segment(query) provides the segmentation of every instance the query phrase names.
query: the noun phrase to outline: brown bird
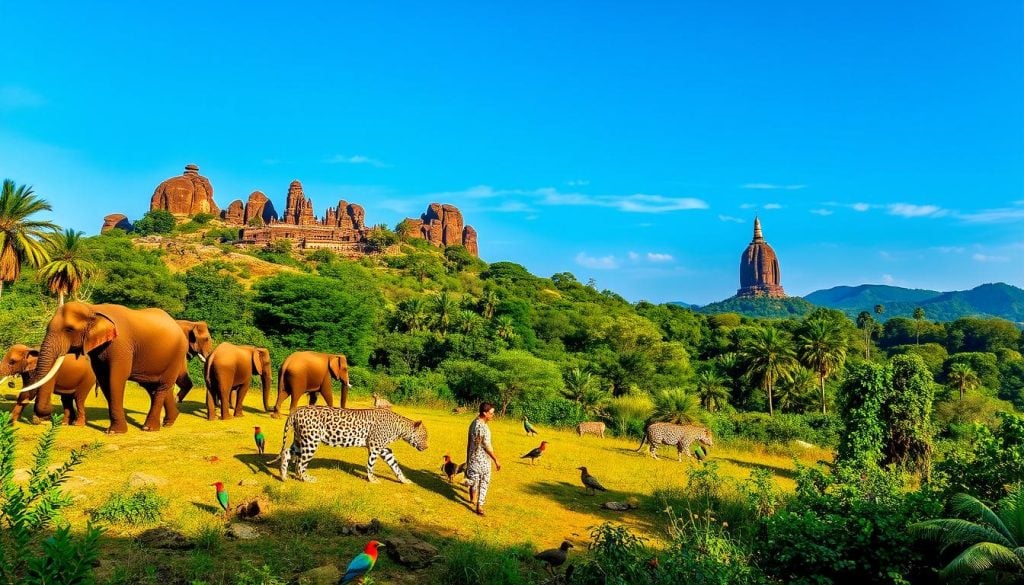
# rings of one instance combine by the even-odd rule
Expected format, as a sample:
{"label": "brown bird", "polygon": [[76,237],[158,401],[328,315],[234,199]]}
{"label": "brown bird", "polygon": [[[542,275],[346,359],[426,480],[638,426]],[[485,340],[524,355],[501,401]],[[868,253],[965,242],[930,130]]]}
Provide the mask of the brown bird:
{"label": "brown bird", "polygon": [[545,562],[545,568],[550,574],[554,575],[553,569],[560,566],[566,561],[569,548],[573,548],[573,545],[567,541],[563,541],[559,548],[546,550],[536,554],[534,558]]}
{"label": "brown bird", "polygon": [[581,481],[583,484],[587,493],[593,492],[595,495],[597,491],[607,491],[606,487],[603,487],[596,477],[590,475],[586,467],[579,467],[578,470],[581,470]]}
{"label": "brown bird", "polygon": [[540,446],[530,451],[526,454],[520,457],[523,458],[527,458],[531,459],[531,463],[535,463],[536,459],[540,457],[546,449],[547,443],[546,441],[542,441]]}
{"label": "brown bird", "polygon": [[458,474],[464,471],[465,464],[459,465],[452,461],[449,455],[445,454],[444,457],[444,463],[441,469],[443,474],[446,475],[450,484],[453,482],[453,477]]}

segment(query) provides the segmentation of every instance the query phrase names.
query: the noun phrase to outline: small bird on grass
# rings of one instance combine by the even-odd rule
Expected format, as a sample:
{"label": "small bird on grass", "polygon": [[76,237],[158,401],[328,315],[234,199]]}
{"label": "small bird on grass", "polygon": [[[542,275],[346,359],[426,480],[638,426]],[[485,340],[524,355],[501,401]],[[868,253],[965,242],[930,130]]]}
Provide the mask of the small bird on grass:
{"label": "small bird on grass", "polygon": [[537,435],[538,433],[530,422],[527,417],[523,416],[523,426],[528,436]]}
{"label": "small bird on grass", "polygon": [[527,458],[531,459],[531,463],[535,463],[536,459],[538,459],[544,452],[548,443],[546,441],[542,441],[539,447],[536,448],[523,455],[521,458]]}
{"label": "small bird on grass", "polygon": [[452,461],[449,455],[445,453],[444,458],[444,463],[441,469],[443,474],[447,476],[449,483],[452,485],[454,476],[464,471],[464,464],[458,465]]}
{"label": "small bird on grass", "polygon": [[584,486],[587,493],[593,492],[594,495],[597,491],[608,491],[593,475],[590,475],[586,467],[579,467],[578,470],[581,470],[581,481]]}
{"label": "small bird on grass", "polygon": [[375,540],[370,540],[365,548],[363,552],[356,556],[349,564],[344,575],[339,580],[338,585],[344,585],[355,581],[361,578],[374,567],[377,560],[379,547],[384,547],[385,545]]}
{"label": "small bird on grass", "polygon": [[210,485],[216,487],[216,497],[219,504],[226,514],[229,508],[229,497],[223,483],[218,481]]}
{"label": "small bird on grass", "polygon": [[536,554],[534,558],[545,562],[545,568],[550,574],[554,575],[553,569],[560,566],[566,561],[569,548],[573,548],[573,545],[567,541],[563,541],[559,548],[549,549]]}
{"label": "small bird on grass", "polygon": [[266,439],[264,434],[259,426],[254,426],[254,438],[259,454],[264,454]]}

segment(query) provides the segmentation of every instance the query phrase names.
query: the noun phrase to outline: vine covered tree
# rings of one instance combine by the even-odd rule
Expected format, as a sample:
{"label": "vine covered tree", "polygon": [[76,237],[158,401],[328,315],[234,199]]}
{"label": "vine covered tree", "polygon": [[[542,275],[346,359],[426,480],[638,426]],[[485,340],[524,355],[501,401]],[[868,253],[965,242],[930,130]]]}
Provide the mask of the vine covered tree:
{"label": "vine covered tree", "polygon": [[13,180],[5,179],[0,190],[0,296],[2,296],[4,282],[16,281],[21,273],[22,264],[27,263],[35,267],[43,266],[49,259],[49,251],[45,242],[60,228],[51,222],[29,219],[34,215],[43,211],[51,211],[52,207],[49,203],[35,195],[31,187],[24,185],[16,186]]}
{"label": "vine covered tree", "polygon": [[65,295],[72,295],[78,291],[86,279],[97,271],[97,267],[88,257],[87,251],[82,243],[83,232],[67,229],[63,233],[55,234],[48,242],[50,260],[42,266],[36,277],[44,281],[51,292],[58,295],[60,305],[64,305]]}
{"label": "vine covered tree", "polygon": [[870,359],[871,337],[875,330],[875,321],[867,311],[861,311],[858,316],[856,322],[857,328],[863,331],[864,337],[865,359]]}
{"label": "vine covered tree", "polygon": [[792,342],[784,332],[774,327],[769,326],[756,329],[751,337],[741,343],[740,353],[749,378],[758,382],[767,395],[769,414],[773,417],[773,390],[776,383],[781,380],[789,380],[798,364]]}

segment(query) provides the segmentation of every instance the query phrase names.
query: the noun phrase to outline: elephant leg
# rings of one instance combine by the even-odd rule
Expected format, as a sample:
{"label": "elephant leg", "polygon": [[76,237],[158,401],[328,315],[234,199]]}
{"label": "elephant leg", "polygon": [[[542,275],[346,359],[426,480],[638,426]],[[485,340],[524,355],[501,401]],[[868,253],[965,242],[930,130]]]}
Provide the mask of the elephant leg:
{"label": "elephant leg", "polygon": [[216,407],[218,392],[216,385],[216,383],[211,383],[209,389],[208,387],[206,395],[207,415],[207,419],[212,422],[216,417]]}
{"label": "elephant leg", "polygon": [[187,362],[183,370],[179,374],[174,384],[179,388],[177,395],[177,401],[182,402],[192,389],[194,385],[188,374],[187,366]]}
{"label": "elephant leg", "polygon": [[319,397],[318,392],[319,391],[308,392],[309,398],[309,405],[315,405],[317,402]]}
{"label": "elephant leg", "polygon": [[83,388],[79,388],[74,396],[75,406],[76,411],[73,423],[76,426],[85,426],[86,422],[86,416],[85,403],[89,393],[92,389],[91,385]]}
{"label": "elephant leg", "polygon": [[273,412],[271,415],[272,418],[281,418],[281,407],[285,399],[285,396],[291,396],[293,400],[292,403],[292,409],[294,410],[295,403],[294,396],[294,392],[290,391],[285,385],[278,392],[276,401]]}
{"label": "elephant leg", "polygon": [[171,388],[162,394],[164,394],[163,405],[165,417],[163,423],[164,427],[172,427],[179,413],[177,406],[177,401]]}
{"label": "elephant leg", "polygon": [[178,413],[175,400],[166,400],[169,393],[174,382],[170,381],[167,382],[159,382],[147,387],[151,395],[151,406],[142,429],[144,431],[159,431],[161,427],[161,412],[165,406],[168,408],[167,417],[172,424]]}
{"label": "elephant leg", "polygon": [[108,408],[110,424],[106,434],[118,434],[127,432],[127,426],[124,408],[124,397],[125,387],[130,370],[130,364],[122,364],[114,363],[109,366],[109,371],[105,372],[96,372],[101,389],[108,400]]}
{"label": "elephant leg", "polygon": [[247,380],[246,382],[238,386],[235,396],[234,411],[234,416],[237,418],[244,416],[243,406],[245,397],[249,388],[249,383]]}
{"label": "elephant leg", "polygon": [[334,407],[334,402],[332,390],[331,385],[331,380],[329,376],[325,378],[325,379],[321,386],[320,391],[328,407]]}
{"label": "elephant leg", "polygon": [[290,408],[289,412],[291,413],[296,411],[300,397],[303,393],[296,391],[291,394]]}
{"label": "elephant leg", "polygon": [[25,406],[29,401],[28,397],[23,399],[20,395],[11,413],[11,418],[12,422],[18,422],[20,418],[22,412]]}
{"label": "elephant leg", "polygon": [[69,394],[59,394],[63,410],[63,416],[62,425],[69,425],[72,423],[75,416],[74,400],[74,396]]}

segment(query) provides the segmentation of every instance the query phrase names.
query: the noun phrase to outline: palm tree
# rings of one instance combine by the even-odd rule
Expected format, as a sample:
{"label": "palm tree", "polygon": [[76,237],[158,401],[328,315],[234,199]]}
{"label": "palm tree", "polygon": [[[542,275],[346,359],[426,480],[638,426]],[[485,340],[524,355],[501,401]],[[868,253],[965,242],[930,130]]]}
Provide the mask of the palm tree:
{"label": "palm tree", "polygon": [[518,335],[515,329],[515,323],[511,317],[507,315],[499,316],[495,321],[495,332],[498,337],[510,343],[516,339]]}
{"label": "palm tree", "polygon": [[950,386],[958,389],[960,401],[962,400],[966,391],[976,389],[980,384],[980,380],[977,374],[968,364],[962,362],[958,362],[951,365],[948,376]]}
{"label": "palm tree", "polygon": [[814,400],[812,394],[816,388],[818,380],[815,372],[803,367],[797,367],[793,372],[790,380],[780,383],[776,394],[779,411],[792,410],[798,406],[802,407],[808,405],[813,404]]}
{"label": "palm tree", "polygon": [[800,359],[805,366],[817,373],[820,385],[820,393],[822,414],[826,413],[825,380],[831,375],[842,368],[845,361],[847,349],[846,342],[839,324],[825,319],[815,319],[806,323],[806,328],[799,338],[798,345]]}
{"label": "palm tree", "polygon": [[500,300],[496,292],[492,289],[488,289],[483,292],[480,302],[481,313],[483,317],[489,320],[493,318],[497,306]]}
{"label": "palm tree", "polygon": [[985,573],[993,573],[998,582],[999,576],[1010,576],[1008,583],[1020,583],[1024,574],[1024,485],[1018,483],[999,504],[998,514],[976,498],[963,493],[953,496],[951,503],[952,511],[961,518],[934,519],[909,525],[910,531],[924,538],[938,541],[944,550],[954,547],[968,546],[938,573],[943,581],[962,576],[967,577],[976,583]]}
{"label": "palm tree", "polygon": [[857,317],[856,324],[859,329],[863,330],[865,343],[865,359],[870,359],[871,336],[875,328],[875,321],[867,311],[861,311]]}
{"label": "palm tree", "polygon": [[448,291],[442,291],[433,298],[434,320],[442,334],[446,334],[458,310],[458,304]]}
{"label": "palm tree", "polygon": [[45,243],[52,234],[60,228],[51,222],[30,220],[29,217],[39,212],[52,210],[49,203],[35,195],[31,187],[23,185],[16,187],[12,180],[5,179],[0,190],[0,296],[2,296],[3,283],[19,279],[22,264],[26,262],[35,267],[43,266],[50,258]]}
{"label": "palm tree", "polygon": [[696,395],[688,393],[681,389],[666,389],[659,392],[654,396],[655,408],[652,421],[661,422],[668,422],[676,424],[684,424],[698,422],[700,418],[700,407],[699,400]]}
{"label": "palm tree", "polygon": [[915,328],[916,332],[916,344],[919,344],[920,333],[921,327],[922,322],[925,316],[925,312],[923,308],[917,306],[913,313],[913,317],[916,322]]}
{"label": "palm tree", "polygon": [[55,235],[50,242],[50,261],[39,270],[37,277],[46,282],[49,290],[59,296],[59,304],[63,306],[66,295],[71,295],[78,291],[85,279],[96,271],[96,266],[88,258],[82,244],[83,232],[67,229],[63,233]]}
{"label": "palm tree", "polygon": [[427,309],[424,301],[420,298],[412,298],[402,303],[399,308],[398,320],[402,327],[407,331],[413,332],[421,330],[427,321]]}
{"label": "palm tree", "polygon": [[695,377],[695,390],[704,408],[709,411],[717,410],[723,405],[728,403],[729,394],[729,390],[726,379],[720,374],[712,368],[706,368],[698,372]]}
{"label": "palm tree", "polygon": [[792,343],[788,337],[780,330],[770,326],[756,329],[751,337],[745,339],[741,345],[740,353],[749,377],[758,381],[767,394],[769,413],[773,417],[773,389],[776,382],[782,380],[789,380],[793,371],[798,365]]}
{"label": "palm tree", "polygon": [[482,325],[482,318],[476,313],[470,310],[464,310],[458,311],[457,322],[458,329],[461,333],[469,335],[477,331],[479,331]]}
{"label": "palm tree", "polygon": [[600,387],[600,379],[581,368],[571,368],[563,376],[564,381],[563,396],[577,403],[588,416],[603,416],[611,394]]}

